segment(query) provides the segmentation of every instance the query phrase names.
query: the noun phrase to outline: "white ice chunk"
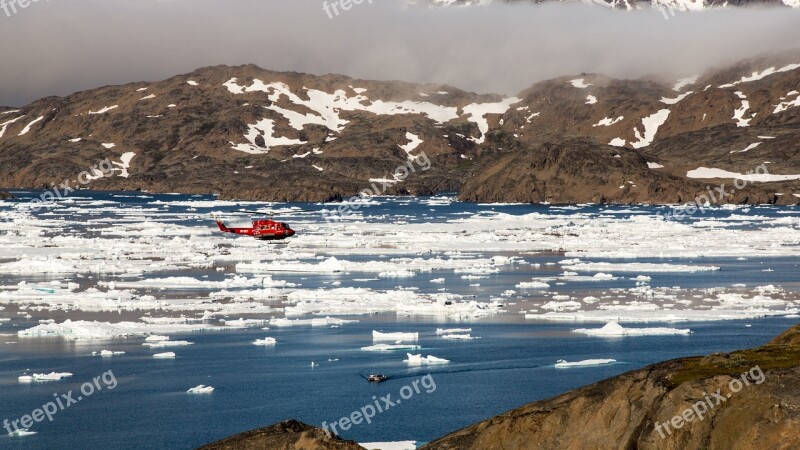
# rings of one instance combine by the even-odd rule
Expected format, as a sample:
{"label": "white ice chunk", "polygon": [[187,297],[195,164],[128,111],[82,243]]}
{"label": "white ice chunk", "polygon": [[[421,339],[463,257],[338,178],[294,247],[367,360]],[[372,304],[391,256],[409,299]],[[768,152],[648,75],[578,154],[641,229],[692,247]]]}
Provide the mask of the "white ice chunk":
{"label": "white ice chunk", "polygon": [[606,365],[615,363],[617,361],[614,359],[594,359],[584,360],[576,362],[568,362],[562,359],[558,361],[554,366],[556,368],[587,367],[593,366]]}
{"label": "white ice chunk", "polygon": [[472,329],[470,328],[456,328],[446,329],[438,328],[435,333],[437,335],[442,336],[440,335],[454,334],[467,333],[471,333]]}
{"label": "white ice chunk", "polygon": [[21,383],[44,382],[55,381],[59,381],[64,378],[72,377],[74,374],[67,372],[52,372],[47,374],[41,374],[35,373],[31,375],[26,375],[18,377],[18,381]]}
{"label": "white ice chunk", "polygon": [[187,393],[192,394],[210,394],[214,392],[215,388],[201,384],[188,390],[187,389]]}
{"label": "white ice chunk", "polygon": [[273,346],[277,344],[277,342],[275,338],[269,337],[267,337],[263,339],[258,339],[253,342],[254,345],[261,346]]}
{"label": "white ice chunk", "polygon": [[419,345],[409,344],[375,344],[371,346],[362,347],[361,350],[366,351],[382,351],[405,350],[418,350],[421,348]]}
{"label": "white ice chunk", "polygon": [[378,331],[373,330],[372,334],[373,336],[373,342],[388,341],[398,342],[399,341],[410,341],[414,342],[418,340],[419,336],[419,332],[392,332],[386,333]]}
{"label": "white ice chunk", "polygon": [[407,353],[407,358],[404,362],[412,366],[433,365],[444,364],[448,364],[450,361],[446,359],[436,357],[431,355],[424,357],[420,354],[414,355],[416,354]]}
{"label": "white ice chunk", "polygon": [[589,336],[598,336],[602,337],[615,336],[637,336],[660,335],[684,335],[692,333],[690,329],[682,329],[658,327],[652,328],[624,328],[616,322],[611,321],[602,328],[586,329],[576,329],[572,331],[575,333],[585,334]]}

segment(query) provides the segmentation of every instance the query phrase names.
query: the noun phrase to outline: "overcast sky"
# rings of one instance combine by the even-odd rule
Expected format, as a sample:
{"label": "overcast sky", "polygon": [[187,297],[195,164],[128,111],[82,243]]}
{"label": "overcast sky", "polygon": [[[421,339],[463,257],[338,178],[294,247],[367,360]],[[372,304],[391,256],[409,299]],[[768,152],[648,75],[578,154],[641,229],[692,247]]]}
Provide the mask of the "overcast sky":
{"label": "overcast sky", "polygon": [[787,50],[800,47],[800,11],[787,9],[731,9],[697,13],[679,13],[668,21],[656,10],[625,12],[576,4],[564,4],[433,9],[400,7],[400,1],[380,0],[359,5],[331,20],[318,0],[41,0],[9,17],[0,9],[0,105],[19,106],[42,96],[59,95],[104,85],[144,80],[154,81],[209,65],[254,63],[268,69],[343,74],[363,78],[445,83],[477,92],[515,93],[542,79],[585,72],[600,72],[619,77],[636,77],[653,73],[669,73],[678,76],[692,75],[707,68],[772,50]]}

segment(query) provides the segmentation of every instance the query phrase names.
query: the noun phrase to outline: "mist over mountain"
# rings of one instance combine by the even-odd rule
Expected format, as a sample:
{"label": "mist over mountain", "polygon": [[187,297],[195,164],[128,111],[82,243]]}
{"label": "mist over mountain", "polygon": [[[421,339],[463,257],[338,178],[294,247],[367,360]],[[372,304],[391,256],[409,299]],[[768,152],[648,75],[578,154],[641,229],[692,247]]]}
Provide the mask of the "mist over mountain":
{"label": "mist over mountain", "polygon": [[371,195],[424,195],[458,191],[462,200],[481,202],[569,203],[682,203],[713,194],[709,183],[750,177],[754,170],[762,169],[755,181],[700,203],[796,204],[800,199],[800,155],[797,151],[800,116],[800,56],[797,52],[746,60],[725,68],[663,83],[652,79],[622,80],[599,74],[574,74],[536,83],[510,97],[492,93],[476,94],[446,85],[356,79],[341,75],[322,75],[272,71],[253,65],[208,67],[153,83],[140,82],[102,87],[66,96],[44,98],[21,108],[0,109],[0,187],[39,188],[71,179],[106,157],[114,161],[113,173],[87,180],[91,188],[221,195],[225,198],[276,201],[337,201],[369,190]]}
{"label": "mist over mountain", "polygon": [[68,2],[37,2],[8,18],[0,12],[0,39],[7,44],[0,69],[0,105],[20,106],[40,97],[65,94],[104,85],[157,80],[205,66],[255,64],[275,70],[322,74],[339,73],[359,78],[447,84],[471,91],[515,94],[534,82],[580,72],[602,73],[618,78],[636,78],[650,74],[666,77],[687,76],[763,53],[789,50],[800,42],[800,11],[788,7],[712,9],[698,12],[677,12],[667,20],[656,8],[626,11],[577,3],[532,5],[527,2],[498,2],[478,7],[437,8],[408,6],[404,1],[365,2],[330,18],[318,0],[246,0],[234,3],[217,0],[136,1],[132,0],[75,0]]}

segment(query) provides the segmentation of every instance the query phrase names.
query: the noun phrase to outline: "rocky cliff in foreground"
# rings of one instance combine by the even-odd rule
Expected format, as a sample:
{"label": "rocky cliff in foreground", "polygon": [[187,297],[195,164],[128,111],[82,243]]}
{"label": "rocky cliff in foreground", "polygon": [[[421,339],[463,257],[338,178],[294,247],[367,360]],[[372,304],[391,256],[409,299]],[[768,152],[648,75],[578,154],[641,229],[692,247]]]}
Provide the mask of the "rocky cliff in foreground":
{"label": "rocky cliff in foreground", "polygon": [[553,399],[533,403],[456,432],[423,447],[427,450],[461,449],[504,450],[527,449],[692,449],[723,450],[764,448],[781,449],[799,448],[800,444],[800,351],[799,327],[795,327],[766,346],[750,350],[670,361],[625,374],[590,386],[575,390]]}
{"label": "rocky cliff in foreground", "polygon": [[358,450],[363,448],[353,441],[347,441],[334,436],[328,437],[324,431],[294,420],[290,420],[275,425],[247,432],[201,447],[200,450],[327,450]]}
{"label": "rocky cliff in foreground", "polygon": [[[427,450],[618,449],[681,449],[712,450],[789,449],[800,448],[800,325],[792,328],[763,347],[730,353],[680,359],[657,364],[578,389],[552,399],[532,403],[443,437],[422,447]],[[285,423],[242,434],[202,448],[207,449],[339,449],[360,448],[355,444],[332,440],[321,430],[294,422]]]}
{"label": "rocky cliff in foreground", "polygon": [[[225,198],[279,201],[323,201],[340,199],[366,191],[371,195],[426,194],[457,191],[463,200],[487,202],[616,203],[684,203],[724,183],[729,191],[721,203],[800,203],[800,54],[763,57],[682,80],[618,80],[595,74],[583,74],[540,82],[514,96],[469,93],[450,86],[362,80],[336,75],[315,75],[271,71],[252,66],[206,68],[158,82],[110,86],[61,97],[49,97],[20,108],[0,108],[0,188],[49,188],[52,184],[95,189],[147,190],[153,192],[216,193]],[[750,181],[732,190],[735,178]],[[769,174],[749,175],[760,167]]]}

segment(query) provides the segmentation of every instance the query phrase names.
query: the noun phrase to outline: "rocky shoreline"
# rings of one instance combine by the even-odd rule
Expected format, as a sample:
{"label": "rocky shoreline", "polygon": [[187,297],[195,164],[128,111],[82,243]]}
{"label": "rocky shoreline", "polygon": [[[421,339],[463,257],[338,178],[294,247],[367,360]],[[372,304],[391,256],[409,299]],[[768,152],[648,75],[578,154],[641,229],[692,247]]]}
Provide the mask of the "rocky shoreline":
{"label": "rocky shoreline", "polygon": [[[657,364],[571,391],[555,398],[532,403],[453,433],[424,446],[423,450],[508,450],[568,448],[748,450],[754,448],[795,448],[800,446],[800,410],[795,405],[800,404],[800,324],[790,329],[762,347],[723,354],[678,359]],[[241,434],[201,448],[205,450],[240,449],[362,449],[357,443],[327,436],[323,430],[295,421],[289,421]]]}

